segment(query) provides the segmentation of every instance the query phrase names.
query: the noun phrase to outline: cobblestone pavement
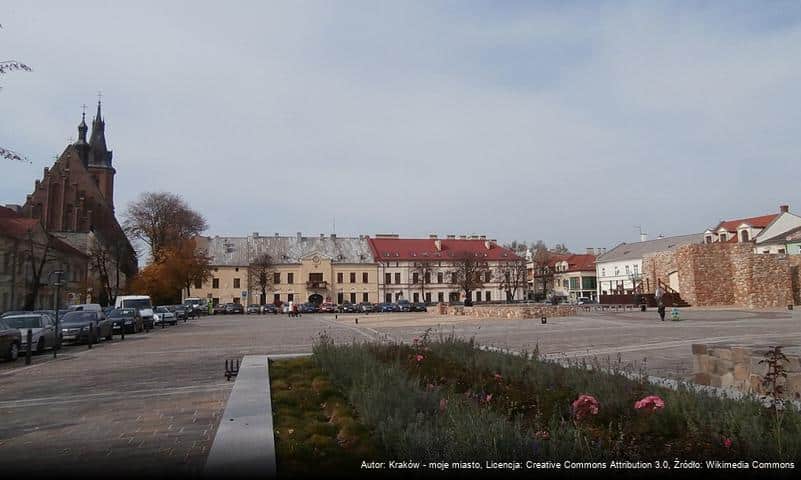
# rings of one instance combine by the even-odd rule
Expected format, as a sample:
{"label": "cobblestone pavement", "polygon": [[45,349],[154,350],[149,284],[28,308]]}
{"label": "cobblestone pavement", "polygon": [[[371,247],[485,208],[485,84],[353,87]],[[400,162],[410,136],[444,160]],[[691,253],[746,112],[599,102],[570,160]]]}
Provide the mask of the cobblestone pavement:
{"label": "cobblestone pavement", "polygon": [[205,317],[175,326],[101,343],[88,351],[85,346],[67,347],[55,361],[50,353],[34,357],[33,365],[25,366],[24,361],[0,362],[0,473],[27,472],[34,474],[57,473],[58,477],[107,472],[111,475],[152,476],[194,476],[201,471],[232,386],[223,376],[225,359],[238,358],[245,354],[272,354],[310,352],[314,336],[325,328],[339,342],[365,335],[348,325],[340,325],[310,316],[294,319],[281,315],[257,316],[232,315]]}
{"label": "cobblestone pavement", "polygon": [[[801,311],[794,317],[787,312],[775,311],[753,311],[689,308],[680,310],[682,321],[659,321],[656,311],[619,313],[591,312],[572,317],[550,318],[545,325],[538,320],[481,319],[461,316],[442,316],[431,313],[406,313],[359,315],[359,327],[369,333],[407,342],[431,329],[433,335],[454,335],[466,338],[474,337],[478,343],[520,351],[537,349],[549,358],[597,358],[604,362],[608,358],[615,362],[619,353],[622,363],[646,368],[651,374],[672,378],[688,378],[692,375],[693,361],[690,346],[694,343],[734,343],[748,345],[778,344],[783,345],[801,345]],[[354,322],[357,315],[339,316],[338,321],[347,324]]]}

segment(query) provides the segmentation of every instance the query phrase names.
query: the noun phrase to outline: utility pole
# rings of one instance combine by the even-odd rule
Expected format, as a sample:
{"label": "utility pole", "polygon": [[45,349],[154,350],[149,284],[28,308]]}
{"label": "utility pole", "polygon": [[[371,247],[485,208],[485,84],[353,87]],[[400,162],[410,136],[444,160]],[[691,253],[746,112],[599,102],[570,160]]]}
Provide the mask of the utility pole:
{"label": "utility pole", "polygon": [[[48,273],[48,283],[56,287],[56,298],[55,307],[56,317],[55,319],[56,323],[55,328],[56,332],[56,343],[53,349],[53,357],[56,358],[57,352],[61,347],[61,331],[59,318],[60,302],[60,291],[62,284],[63,286],[62,278],[64,271],[59,270]],[[50,279],[54,274],[56,277],[56,281],[52,283]],[[29,344],[29,349],[32,347]]]}

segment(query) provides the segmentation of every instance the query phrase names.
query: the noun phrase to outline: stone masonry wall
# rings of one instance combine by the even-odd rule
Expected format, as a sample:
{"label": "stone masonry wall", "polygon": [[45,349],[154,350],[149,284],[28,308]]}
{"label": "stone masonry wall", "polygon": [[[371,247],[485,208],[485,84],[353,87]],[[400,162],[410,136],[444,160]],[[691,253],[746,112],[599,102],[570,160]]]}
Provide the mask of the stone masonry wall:
{"label": "stone masonry wall", "polygon": [[[764,394],[765,390],[762,384],[762,380],[768,369],[767,365],[760,362],[764,357],[768,347],[720,346],[712,346],[701,344],[693,344],[692,349],[694,357],[694,382],[701,385],[735,388],[747,393]],[[801,355],[785,350],[788,361],[785,365],[787,377],[784,383],[786,397],[791,398],[801,398]]]}
{"label": "stone masonry wall", "polygon": [[470,307],[466,307],[461,305],[451,305],[440,303],[438,306],[438,312],[443,315],[447,315],[468,316],[482,318],[525,319],[541,319],[543,316],[548,317],[556,317],[573,316],[577,314],[577,310],[576,306],[566,305],[529,305],[525,304],[521,305],[478,305]]}
{"label": "stone masonry wall", "polygon": [[643,258],[643,270],[651,289],[655,289],[657,278],[669,285],[668,274],[673,271],[678,271],[680,296],[688,303],[694,306],[739,306],[749,308],[782,308],[792,304],[801,304],[801,259],[786,255],[754,254],[752,244],[726,243],[684,245],[675,250],[648,255]]}

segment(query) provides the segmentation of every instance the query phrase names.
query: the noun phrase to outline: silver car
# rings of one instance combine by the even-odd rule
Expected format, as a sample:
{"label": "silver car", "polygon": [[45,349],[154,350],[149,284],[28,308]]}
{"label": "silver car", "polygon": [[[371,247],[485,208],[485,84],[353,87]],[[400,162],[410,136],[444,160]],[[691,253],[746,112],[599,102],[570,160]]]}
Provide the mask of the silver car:
{"label": "silver car", "polygon": [[157,306],[154,311],[154,316],[153,316],[155,324],[164,324],[177,325],[177,319],[176,314],[172,312],[165,306]]}
{"label": "silver car", "polygon": [[20,351],[27,351],[29,347],[27,341],[27,333],[30,328],[32,335],[33,352],[40,353],[46,349],[55,347],[57,340],[55,325],[55,320],[49,315],[42,313],[31,313],[27,314],[20,314],[8,316],[3,319],[9,327],[18,329],[22,337],[22,342],[20,346]]}

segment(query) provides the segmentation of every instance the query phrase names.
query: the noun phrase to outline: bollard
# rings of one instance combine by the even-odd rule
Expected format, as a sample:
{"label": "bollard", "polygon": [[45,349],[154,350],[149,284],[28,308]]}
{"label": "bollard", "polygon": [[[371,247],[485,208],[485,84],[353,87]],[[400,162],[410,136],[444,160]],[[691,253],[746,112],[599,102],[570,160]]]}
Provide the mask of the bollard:
{"label": "bollard", "polygon": [[547,318],[546,316],[542,316],[541,318],[541,322],[542,324],[546,324],[547,322]]}
{"label": "bollard", "polygon": [[358,318],[355,318],[355,324],[358,324]]}
{"label": "bollard", "polygon": [[92,349],[92,345],[94,340],[94,323],[90,322],[89,326],[88,339],[87,343],[88,347],[88,349]]}
{"label": "bollard", "polygon": [[121,340],[125,341],[124,340],[125,338],[125,326],[124,319],[121,324],[121,330],[120,328],[121,334],[120,332]]}
{"label": "bollard", "polygon": [[31,359],[33,347],[32,342],[33,336],[32,329],[28,329],[27,332],[26,336],[27,342],[27,348],[25,361],[26,365],[30,365],[31,363]]}
{"label": "bollard", "polygon": [[338,319],[338,315],[336,313],[335,316],[335,320]]}

